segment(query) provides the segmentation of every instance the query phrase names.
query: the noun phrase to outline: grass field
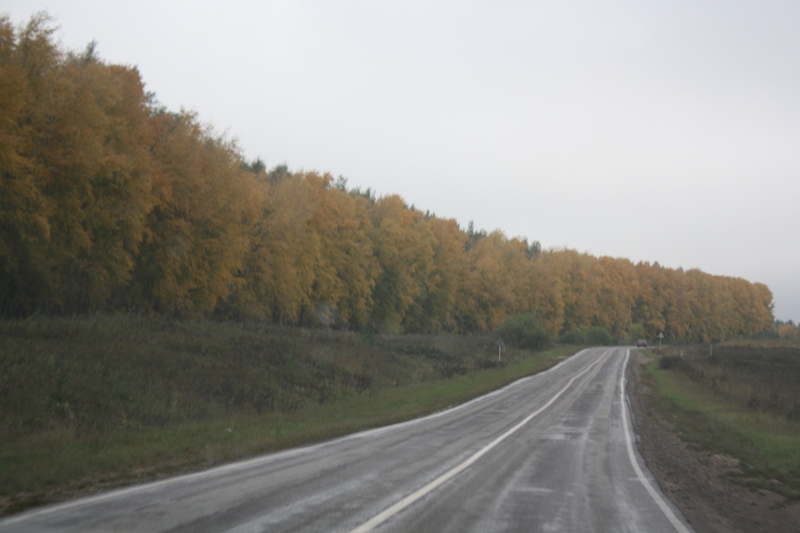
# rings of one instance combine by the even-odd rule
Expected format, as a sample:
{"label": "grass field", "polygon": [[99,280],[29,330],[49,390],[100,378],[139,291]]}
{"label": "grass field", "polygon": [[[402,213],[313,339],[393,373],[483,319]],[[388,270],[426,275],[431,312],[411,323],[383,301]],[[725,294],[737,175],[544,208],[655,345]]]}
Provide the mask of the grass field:
{"label": "grass field", "polygon": [[499,363],[493,338],[487,336],[423,335],[389,336],[288,328],[234,322],[184,321],[116,315],[68,319],[37,318],[0,324],[0,513],[6,514],[79,494],[215,465],[223,462],[413,418],[455,405],[552,366],[577,349],[566,345],[543,353],[508,349]]}
{"label": "grass field", "polygon": [[739,482],[755,487],[767,488],[792,499],[800,498],[800,369],[800,346],[777,342],[747,342],[708,346],[668,348],[647,367],[648,382],[653,389],[657,408],[678,427],[682,437],[701,449],[730,455],[740,460],[743,472]]}

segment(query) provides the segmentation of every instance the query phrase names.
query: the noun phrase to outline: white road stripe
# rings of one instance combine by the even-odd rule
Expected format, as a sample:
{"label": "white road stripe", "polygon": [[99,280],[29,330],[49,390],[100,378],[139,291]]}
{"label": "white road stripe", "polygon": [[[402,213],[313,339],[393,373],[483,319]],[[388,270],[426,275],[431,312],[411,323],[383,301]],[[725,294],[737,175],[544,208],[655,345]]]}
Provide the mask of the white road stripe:
{"label": "white road stripe", "polygon": [[628,425],[628,419],[625,396],[625,378],[627,365],[630,353],[628,349],[620,381],[620,399],[622,407],[622,412],[623,424],[628,454],[631,463],[639,479],[658,506],[666,517],[679,533],[691,533],[678,518],[663,498],[659,492],[657,492],[650,482],[644,475],[635,457],[631,435]]}
{"label": "white road stripe", "polygon": [[495,447],[541,413],[556,401],[572,384],[576,380],[602,361],[608,353],[607,349],[600,358],[574,377],[556,394],[544,405],[460,464],[383,511],[371,519],[354,529],[349,533],[366,533],[387,520],[462,472]]}
{"label": "white road stripe", "polygon": [[[529,376],[516,381],[502,388],[462,404],[419,418],[387,426],[366,430],[341,437],[335,440],[281,451],[215,467],[210,469],[110,491],[101,494],[68,501],[28,511],[0,520],[0,527],[40,518],[47,515],[68,511],[82,506],[100,504],[107,501],[159,490],[169,485],[179,484],[210,477],[218,477],[231,473],[254,469],[276,461],[310,452],[330,445],[331,443],[354,439],[367,438],[400,428],[422,423],[427,420],[443,416],[466,407],[487,397],[502,394],[504,390],[515,387],[533,377]],[[569,358],[542,372],[538,376],[551,373],[569,362],[573,358]],[[583,350],[573,357],[581,354],[587,350]]]}

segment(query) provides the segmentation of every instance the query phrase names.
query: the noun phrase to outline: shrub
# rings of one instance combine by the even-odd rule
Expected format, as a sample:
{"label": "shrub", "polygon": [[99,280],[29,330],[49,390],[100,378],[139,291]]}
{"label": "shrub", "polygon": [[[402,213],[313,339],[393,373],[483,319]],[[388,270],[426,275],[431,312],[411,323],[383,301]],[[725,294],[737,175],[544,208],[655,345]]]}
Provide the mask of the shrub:
{"label": "shrub", "polygon": [[551,343],[551,338],[549,332],[543,322],[530,313],[528,313],[507,318],[496,330],[496,335],[502,338],[506,344],[517,348],[528,349],[541,349],[549,347]]}
{"label": "shrub", "polygon": [[565,344],[590,345],[599,346],[608,346],[616,344],[614,339],[610,332],[605,328],[596,326],[591,328],[583,326],[571,329],[561,334],[559,342]]}
{"label": "shrub", "polygon": [[587,331],[586,338],[587,344],[606,346],[611,346],[616,344],[614,338],[606,328],[594,326]]}
{"label": "shrub", "polygon": [[664,356],[659,359],[658,363],[658,367],[663,370],[671,370],[673,369],[685,371],[690,367],[683,358],[676,356]]}
{"label": "shrub", "polygon": [[641,323],[634,323],[629,326],[628,331],[628,339],[631,344],[636,343],[638,339],[646,339],[647,335],[646,331],[644,327]]}
{"label": "shrub", "polygon": [[565,344],[571,344],[580,345],[587,344],[586,336],[588,331],[588,328],[582,326],[571,329],[562,333],[559,339],[559,342]]}

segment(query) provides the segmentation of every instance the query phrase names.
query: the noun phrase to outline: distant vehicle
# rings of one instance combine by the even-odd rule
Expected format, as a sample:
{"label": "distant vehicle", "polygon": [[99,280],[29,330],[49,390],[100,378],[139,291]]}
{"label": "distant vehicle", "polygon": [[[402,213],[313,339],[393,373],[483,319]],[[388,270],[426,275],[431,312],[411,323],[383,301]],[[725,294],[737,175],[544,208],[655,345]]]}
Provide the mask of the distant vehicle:
{"label": "distant vehicle", "polygon": [[646,348],[648,347],[648,345],[645,339],[639,339],[637,342],[637,347],[641,347]]}

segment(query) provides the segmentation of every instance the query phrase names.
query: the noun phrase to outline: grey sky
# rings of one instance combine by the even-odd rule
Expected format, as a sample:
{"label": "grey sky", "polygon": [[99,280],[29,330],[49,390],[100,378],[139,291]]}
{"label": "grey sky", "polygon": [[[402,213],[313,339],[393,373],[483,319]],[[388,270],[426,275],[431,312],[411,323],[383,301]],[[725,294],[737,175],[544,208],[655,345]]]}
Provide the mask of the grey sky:
{"label": "grey sky", "polygon": [[347,177],[351,186],[370,187],[381,195],[397,193],[414,206],[476,227],[539,240],[544,247],[564,246],[592,253],[691,268],[767,283],[774,292],[777,318],[800,320],[800,2],[767,0],[584,2],[295,1],[279,2],[0,0],[0,9],[18,24],[45,8],[61,26],[59,37],[68,48],[80,49],[96,38],[100,56],[110,62],[138,65],[146,84],[169,109],[189,108],[239,142],[248,158],[262,157],[269,167],[285,162],[292,169],[320,170]]}

